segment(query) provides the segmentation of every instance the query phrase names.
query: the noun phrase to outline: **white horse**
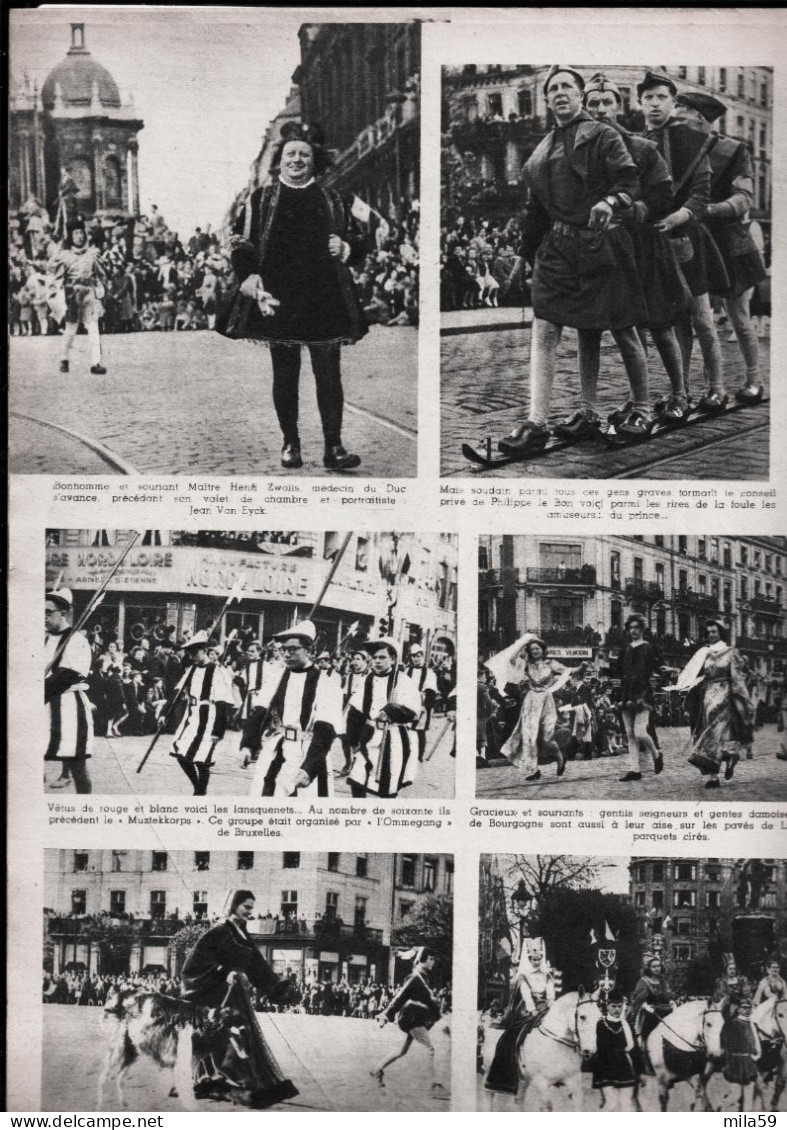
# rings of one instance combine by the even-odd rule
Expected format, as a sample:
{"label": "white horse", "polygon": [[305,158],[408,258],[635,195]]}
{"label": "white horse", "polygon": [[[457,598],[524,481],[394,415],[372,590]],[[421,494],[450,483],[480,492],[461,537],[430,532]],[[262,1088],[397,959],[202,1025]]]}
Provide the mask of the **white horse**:
{"label": "white horse", "polygon": [[193,1098],[191,1066],[191,1037],[195,1010],[185,1002],[163,994],[127,987],[111,990],[105,1002],[103,1023],[105,1036],[104,1062],[98,1081],[97,1110],[109,1109],[104,1100],[106,1089],[114,1084],[120,1109],[126,1109],[125,1083],[130,1069],[140,1057],[145,1056],[161,1070],[172,1072],[171,1096],[178,1096],[182,1110],[193,1111],[200,1109]]}
{"label": "white horse", "polygon": [[[774,1080],[774,1088],[769,1109],[776,1112],[779,1108],[779,1103],[787,1082],[787,1001],[770,998],[761,1002],[752,1012],[752,1020],[756,1027],[760,1038],[763,1053],[757,1064],[766,1081]],[[758,1086],[761,1102],[764,1108],[762,1092]],[[763,1042],[770,1041],[770,1048]]]}
{"label": "white horse", "polygon": [[659,1023],[647,1038],[647,1051],[655,1072],[661,1112],[667,1112],[671,1088],[679,1081],[689,1082],[696,1077],[693,1100],[689,1110],[694,1111],[698,1102],[702,1103],[701,1110],[711,1110],[707,1094],[707,1082],[722,1061],[721,1032],[724,1022],[723,1013],[718,1006],[703,999],[686,1002],[678,1007]]}
{"label": "white horse", "polygon": [[521,1102],[525,1102],[531,1086],[538,1100],[540,1111],[551,1111],[553,1106],[549,1088],[562,1088],[577,1110],[582,1109],[582,1057],[579,1032],[593,1030],[601,1014],[595,996],[580,991],[567,993],[558,998],[543,1015],[534,1029],[527,1034],[518,1052],[518,1068],[523,1087],[520,1093]]}

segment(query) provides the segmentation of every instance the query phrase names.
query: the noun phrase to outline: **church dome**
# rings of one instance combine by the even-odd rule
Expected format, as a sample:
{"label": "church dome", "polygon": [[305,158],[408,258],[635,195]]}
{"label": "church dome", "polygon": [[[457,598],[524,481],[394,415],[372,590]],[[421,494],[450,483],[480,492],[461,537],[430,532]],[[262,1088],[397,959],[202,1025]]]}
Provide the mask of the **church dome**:
{"label": "church dome", "polygon": [[121,108],[121,101],[119,88],[109,71],[94,59],[85,45],[83,24],[72,24],[72,44],[65,59],[52,70],[44,82],[41,92],[42,103],[45,109],[53,109],[56,99],[56,88],[59,87],[63,102],[67,106],[76,107],[80,106],[89,107],[93,97],[94,88],[97,87],[99,103],[106,108]]}

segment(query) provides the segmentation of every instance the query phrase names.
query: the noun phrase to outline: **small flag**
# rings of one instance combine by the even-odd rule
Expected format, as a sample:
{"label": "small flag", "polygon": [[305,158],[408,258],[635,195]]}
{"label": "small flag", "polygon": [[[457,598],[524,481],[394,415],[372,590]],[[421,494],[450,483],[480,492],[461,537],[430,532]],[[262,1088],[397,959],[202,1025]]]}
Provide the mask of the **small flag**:
{"label": "small flag", "polygon": [[605,940],[608,942],[615,942],[616,940],[615,936],[612,932],[608,924],[605,919]]}
{"label": "small flag", "polygon": [[232,603],[234,601],[240,602],[245,588],[245,580],[243,575],[239,575],[232,587],[231,591],[228,598],[228,603]]}

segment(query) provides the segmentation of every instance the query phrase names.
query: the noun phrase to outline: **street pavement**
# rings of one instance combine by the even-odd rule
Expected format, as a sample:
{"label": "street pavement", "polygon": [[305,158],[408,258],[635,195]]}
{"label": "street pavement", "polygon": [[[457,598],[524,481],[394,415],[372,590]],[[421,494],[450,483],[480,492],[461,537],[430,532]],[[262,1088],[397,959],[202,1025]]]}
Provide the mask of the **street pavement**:
{"label": "street pavement", "polygon": [[[483,473],[485,478],[609,478],[765,480],[769,470],[769,407],[765,406],[701,422],[656,438],[634,448],[610,450],[600,441],[587,443]],[[441,459],[443,476],[475,474],[461,453],[462,442],[477,443],[491,435],[495,441],[528,417],[530,329],[489,328],[482,332],[456,332],[465,322],[446,327],[450,332],[441,336]],[[566,329],[559,348],[550,419],[552,425],[567,417],[579,406],[575,331]],[[628,384],[619,354],[609,334],[602,339],[602,359],[599,383],[599,412],[603,416],[628,399]],[[720,328],[726,384],[731,393],[742,384],[743,362],[736,343],[728,341],[728,330]],[[667,393],[669,385],[655,349],[649,348],[652,398]],[[700,350],[696,343],[692,363],[691,392],[698,395],[705,391]],[[770,362],[770,341],[764,338],[760,339],[761,373],[767,391]],[[487,326],[490,316],[502,318],[508,310],[462,312],[479,316],[481,326]]]}
{"label": "street pavement", "polygon": [[[13,473],[57,475],[107,473],[225,475],[290,473],[280,467],[281,436],[272,406],[270,357],[266,348],[251,342],[232,342],[211,331],[107,335],[103,340],[106,376],[90,375],[86,336],[76,337],[69,375],[58,373],[60,344],[58,336],[10,338],[10,466]],[[341,350],[345,397],[344,446],[361,454],[360,477],[414,477],[417,469],[417,328],[373,326],[361,342]],[[309,358],[305,354],[301,376],[301,436],[305,466],[297,475],[323,476],[323,443]],[[121,465],[112,467],[87,444],[105,448]],[[67,435],[52,430],[51,424],[66,429]]]}
{"label": "street pavement", "polygon": [[[536,1094],[520,1093],[517,1097],[489,1092],[484,1089],[484,1081],[498,1040],[503,1033],[499,1030],[486,1027],[483,1049],[483,1071],[477,1075],[477,1110],[484,1112],[516,1112],[540,1110]],[[551,1087],[548,1092],[555,1112],[572,1112],[577,1109],[590,1112],[603,1110],[601,1092],[592,1090],[592,1075],[585,1072],[582,1076],[582,1089],[578,1104],[568,1098],[565,1088]],[[740,1088],[725,1081],[721,1073],[717,1073],[710,1079],[707,1094],[713,1111],[738,1111]],[[694,1098],[693,1089],[686,1081],[675,1084],[670,1094],[668,1111],[689,1111]],[[639,1102],[642,1112],[659,1112],[658,1094],[654,1079],[646,1077],[639,1093]],[[631,1091],[620,1091],[620,1112],[633,1112]],[[770,1109],[772,1086],[766,1089],[766,1109]],[[783,1095],[779,1110],[787,1110],[787,1090]]]}
{"label": "street pavement", "polygon": [[[133,794],[139,797],[180,796],[191,797],[192,788],[182,770],[168,752],[171,747],[172,735],[162,734],[141,773],[136,770],[152,738],[131,736],[118,738],[96,736],[89,770],[94,794]],[[454,795],[454,759],[451,755],[453,730],[443,731],[443,720],[437,717],[426,745],[428,755],[414,784],[400,794],[408,800],[451,799]],[[240,732],[230,730],[217,750],[208,791],[208,796],[229,795],[248,797],[253,777],[253,767],[243,768],[239,754]],[[59,763],[48,763],[45,768],[47,795],[67,797],[73,795],[73,787],[51,789],[51,783],[59,777]],[[346,780],[333,776],[336,800],[352,795]],[[338,771],[343,763],[342,749],[337,741],[332,751],[334,770]]]}
{"label": "street pavement", "polygon": [[[258,1013],[263,1033],[284,1074],[292,1080],[300,1092],[292,1101],[269,1108],[275,1111],[447,1111],[450,1107],[450,1037],[447,1017],[431,1031],[436,1050],[436,1073],[445,1088],[432,1091],[429,1058],[425,1050],[415,1043],[406,1058],[387,1069],[384,1089],[369,1075],[377,1062],[400,1046],[404,1036],[395,1024],[380,1029],[374,1020],[289,1013],[279,1014]],[[43,1008],[43,1073],[41,1111],[89,1111],[97,1109],[97,1084],[113,1022],[104,1023],[102,1008],[71,1005],[48,1005]],[[174,1072],[156,1067],[151,1058],[143,1054],[133,1064],[125,1084],[126,1110],[138,1112],[171,1112],[184,1110],[183,1103],[172,1093]],[[189,1107],[200,1112],[242,1112],[244,1108],[203,1100]],[[109,1111],[121,1109],[113,1088],[106,1089],[101,1109]]]}
{"label": "street pavement", "polygon": [[568,761],[564,777],[556,778],[554,764],[541,766],[542,778],[537,782],[525,783],[522,772],[503,759],[497,759],[487,768],[477,769],[476,793],[479,798],[503,800],[558,799],[562,800],[711,801],[715,803],[758,802],[778,802],[787,799],[787,762],[775,758],[781,746],[781,737],[773,724],[756,730],[753,759],[739,762],[732,781],[722,781],[720,790],[706,790],[700,773],[687,761],[690,751],[690,736],[688,728],[663,728],[658,732],[666,768],[657,778],[643,756],[643,776],[640,782],[623,783],[619,780],[628,770],[628,754],[600,758],[590,761]]}

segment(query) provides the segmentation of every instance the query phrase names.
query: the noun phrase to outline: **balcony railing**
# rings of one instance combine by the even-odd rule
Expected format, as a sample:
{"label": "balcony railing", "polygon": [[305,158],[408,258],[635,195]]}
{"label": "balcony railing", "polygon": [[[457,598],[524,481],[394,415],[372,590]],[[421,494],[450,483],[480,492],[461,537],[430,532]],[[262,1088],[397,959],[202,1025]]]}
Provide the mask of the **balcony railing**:
{"label": "balcony railing", "polygon": [[[126,934],[137,937],[172,937],[188,923],[180,918],[124,918],[107,915],[89,915],[84,917],[52,916],[47,919],[47,930],[50,935],[69,938],[98,937],[102,931]],[[256,938],[270,937],[278,939],[297,937],[310,940],[351,939],[382,944],[384,931],[359,923],[349,923],[319,920],[310,923],[305,920],[259,919],[249,923],[249,934]],[[196,917],[190,917],[188,921],[196,921]]]}
{"label": "balcony railing", "polygon": [[754,596],[748,602],[753,612],[776,616],[781,616],[784,610],[780,601],[770,598],[759,596]]}
{"label": "balcony railing", "polygon": [[124,916],[100,915],[91,915],[83,917],[57,916],[48,918],[48,934],[53,935],[64,935],[68,937],[78,937],[88,935],[95,935],[102,930],[118,932],[124,931],[135,936],[155,937],[171,937],[184,927],[184,921],[178,918],[128,918]]}
{"label": "balcony railing", "polygon": [[760,654],[783,658],[787,657],[787,640],[778,638],[739,636],[736,641],[736,647],[741,650],[754,652]]}
{"label": "balcony railing", "polygon": [[692,608],[700,612],[714,613],[719,611],[719,601],[717,596],[696,592],[691,589],[683,589],[674,593],[673,600],[675,605]]}
{"label": "balcony railing", "polygon": [[519,569],[512,567],[482,570],[479,574],[479,587],[484,588],[499,587],[507,585],[516,585],[521,583],[521,574]]}
{"label": "balcony railing", "polygon": [[588,626],[570,626],[572,627],[542,628],[540,632],[541,637],[546,644],[551,646],[578,647],[598,647],[602,642],[601,635]]}
{"label": "balcony railing", "polygon": [[641,578],[634,578],[630,577],[625,579],[625,594],[627,598],[637,598],[649,600],[664,600],[664,589],[659,583],[652,581],[646,581]]}
{"label": "balcony railing", "polygon": [[596,568],[588,563],[579,568],[557,567],[528,567],[526,571],[526,580],[528,584],[590,588],[596,588]]}

